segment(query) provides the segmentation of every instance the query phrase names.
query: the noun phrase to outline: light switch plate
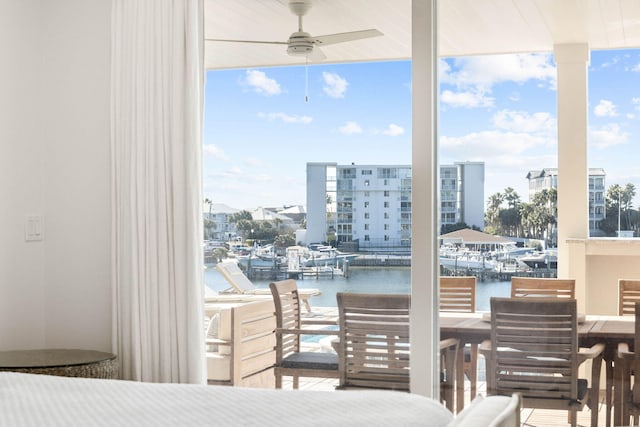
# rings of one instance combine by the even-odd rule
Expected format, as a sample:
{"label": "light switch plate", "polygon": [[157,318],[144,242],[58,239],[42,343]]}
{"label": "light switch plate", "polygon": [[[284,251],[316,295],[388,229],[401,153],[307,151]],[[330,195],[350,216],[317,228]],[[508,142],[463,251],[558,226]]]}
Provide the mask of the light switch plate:
{"label": "light switch plate", "polygon": [[40,215],[29,215],[26,217],[25,228],[25,241],[43,241],[43,217]]}

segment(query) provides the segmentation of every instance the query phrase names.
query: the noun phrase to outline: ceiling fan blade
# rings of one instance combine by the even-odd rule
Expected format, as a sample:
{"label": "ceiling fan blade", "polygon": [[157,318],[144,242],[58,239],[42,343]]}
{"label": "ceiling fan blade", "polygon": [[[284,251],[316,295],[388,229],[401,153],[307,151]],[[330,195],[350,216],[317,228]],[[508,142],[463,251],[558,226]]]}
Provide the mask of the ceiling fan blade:
{"label": "ceiling fan blade", "polygon": [[327,58],[326,56],[318,46],[314,46],[313,51],[308,55],[308,59],[313,62],[319,62],[324,60]]}
{"label": "ceiling fan blade", "polygon": [[288,45],[288,42],[272,41],[263,41],[247,40],[225,39],[217,39],[205,38],[205,41],[212,42],[228,42],[239,43],[262,44],[271,44],[284,45]]}
{"label": "ceiling fan blade", "polygon": [[339,33],[319,36],[313,37],[313,41],[319,46],[323,46],[333,44],[345,42],[358,40],[366,38],[381,36],[384,34],[378,30],[374,29],[370,29],[368,30],[363,30],[343,33]]}

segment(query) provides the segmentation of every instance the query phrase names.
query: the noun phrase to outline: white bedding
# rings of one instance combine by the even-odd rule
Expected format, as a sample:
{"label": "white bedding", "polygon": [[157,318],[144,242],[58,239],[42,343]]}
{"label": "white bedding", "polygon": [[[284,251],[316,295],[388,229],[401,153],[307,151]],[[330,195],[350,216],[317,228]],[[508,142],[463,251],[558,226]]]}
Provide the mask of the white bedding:
{"label": "white bedding", "polygon": [[140,383],[124,381],[60,377],[0,372],[0,426],[214,426],[294,426],[298,427],[317,426],[445,426],[454,419],[452,414],[436,401],[413,394],[385,391],[307,391],[253,389],[223,386],[208,386]]}

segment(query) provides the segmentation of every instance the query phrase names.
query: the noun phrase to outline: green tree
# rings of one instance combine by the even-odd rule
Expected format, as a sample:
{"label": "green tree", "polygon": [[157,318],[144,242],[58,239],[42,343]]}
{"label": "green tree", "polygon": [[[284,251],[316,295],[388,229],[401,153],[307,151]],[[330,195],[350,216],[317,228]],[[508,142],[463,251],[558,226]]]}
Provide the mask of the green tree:
{"label": "green tree", "polygon": [[284,248],[295,245],[296,244],[295,237],[293,233],[288,233],[286,234],[280,234],[275,237],[274,242],[274,246],[277,248]]}
{"label": "green tree", "polygon": [[501,206],[504,200],[504,195],[499,192],[489,196],[487,203],[487,208],[485,214],[485,231],[489,228],[493,230],[495,235],[501,233],[500,220],[500,214]]}

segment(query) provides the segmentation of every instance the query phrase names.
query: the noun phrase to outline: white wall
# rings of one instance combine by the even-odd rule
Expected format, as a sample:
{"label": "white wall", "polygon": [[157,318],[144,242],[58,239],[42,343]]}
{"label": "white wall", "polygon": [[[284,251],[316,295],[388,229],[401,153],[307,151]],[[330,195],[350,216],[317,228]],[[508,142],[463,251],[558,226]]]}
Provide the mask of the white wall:
{"label": "white wall", "polygon": [[2,55],[0,72],[0,349],[15,347],[32,347],[41,346],[45,340],[44,311],[43,273],[44,247],[39,243],[24,243],[24,220],[26,214],[41,213],[44,209],[43,134],[38,123],[40,115],[38,108],[38,78],[39,58],[34,53],[39,43],[37,22],[39,15],[38,0],[0,0],[0,51]]}
{"label": "white wall", "polygon": [[[110,0],[0,0],[3,12],[0,18],[0,52],[11,52],[0,69],[0,121],[8,120],[8,126],[0,126],[0,194],[2,201],[0,229],[0,349],[48,347],[79,347],[103,350],[111,350],[110,220],[109,111]],[[44,241],[28,243],[24,241],[24,221],[27,214],[42,214],[45,222]]]}

